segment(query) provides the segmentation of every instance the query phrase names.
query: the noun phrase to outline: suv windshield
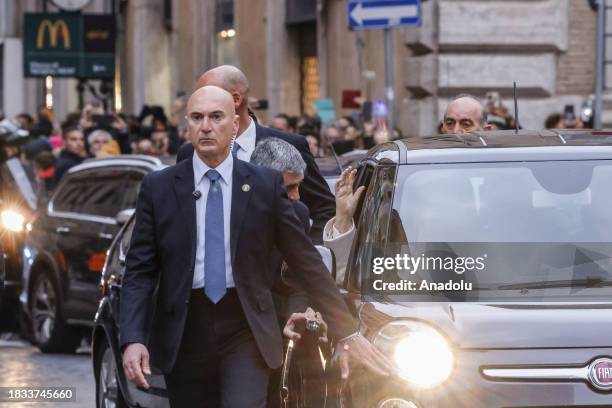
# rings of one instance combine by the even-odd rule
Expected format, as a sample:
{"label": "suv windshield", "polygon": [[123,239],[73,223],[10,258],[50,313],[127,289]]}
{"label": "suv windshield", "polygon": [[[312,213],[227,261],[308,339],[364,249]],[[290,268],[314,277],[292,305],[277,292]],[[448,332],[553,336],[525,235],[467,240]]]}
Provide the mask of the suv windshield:
{"label": "suv windshield", "polygon": [[464,300],[485,301],[506,300],[547,301],[610,300],[612,286],[612,161],[545,161],[535,162],[473,163],[399,166],[387,241],[370,252],[370,256],[396,257],[406,255],[414,260],[420,258],[421,266],[410,268],[397,264],[391,268],[396,279],[423,280],[441,282],[461,280],[472,283],[472,290],[426,290],[417,292],[425,300]]}

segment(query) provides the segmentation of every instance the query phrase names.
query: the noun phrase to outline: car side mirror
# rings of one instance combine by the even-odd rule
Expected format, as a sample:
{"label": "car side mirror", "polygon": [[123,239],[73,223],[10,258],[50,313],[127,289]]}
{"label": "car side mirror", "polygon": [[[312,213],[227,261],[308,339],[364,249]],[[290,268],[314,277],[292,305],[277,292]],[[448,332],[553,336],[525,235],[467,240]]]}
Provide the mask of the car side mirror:
{"label": "car side mirror", "polygon": [[319,245],[315,245],[315,247],[318,251],[321,257],[324,264],[334,280],[336,282],[336,263],[335,256],[332,250],[324,246]]}
{"label": "car side mirror", "polygon": [[125,210],[121,210],[116,216],[115,219],[118,225],[122,226],[123,225],[128,222],[131,217],[134,213],[136,209],[123,209]]}

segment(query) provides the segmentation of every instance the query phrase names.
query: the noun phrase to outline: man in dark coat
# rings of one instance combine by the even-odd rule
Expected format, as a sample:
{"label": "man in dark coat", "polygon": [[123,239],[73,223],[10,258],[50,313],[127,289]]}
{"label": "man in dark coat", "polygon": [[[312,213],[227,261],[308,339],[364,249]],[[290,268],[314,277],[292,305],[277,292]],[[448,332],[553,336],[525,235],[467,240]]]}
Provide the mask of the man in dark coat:
{"label": "man in dark coat", "polygon": [[83,132],[79,128],[70,126],[63,129],[62,135],[64,143],[64,147],[60,154],[55,166],[55,177],[58,182],[66,172],[71,168],[83,162],[87,155],[87,152],[85,148],[85,141]]}

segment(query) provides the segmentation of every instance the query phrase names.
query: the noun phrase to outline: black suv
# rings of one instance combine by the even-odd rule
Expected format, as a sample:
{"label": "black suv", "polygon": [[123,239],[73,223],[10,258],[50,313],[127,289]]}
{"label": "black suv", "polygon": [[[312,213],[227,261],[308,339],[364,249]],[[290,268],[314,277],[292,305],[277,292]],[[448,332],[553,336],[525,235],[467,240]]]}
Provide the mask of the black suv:
{"label": "black suv", "polygon": [[20,297],[21,309],[33,340],[43,352],[73,352],[78,346],[84,334],[90,330],[100,297],[99,283],[108,248],[119,229],[130,217],[135,207],[139,186],[146,173],[165,167],[160,160],[152,157],[127,155],[88,161],[71,169],[62,179],[45,210],[27,228],[28,232],[23,252],[23,285]]}
{"label": "black suv", "polygon": [[22,262],[22,253],[26,231],[26,225],[36,210],[36,199],[34,193],[35,187],[28,167],[22,165],[18,158],[12,158],[0,167],[0,331],[18,332],[19,303],[18,299],[21,288]]}

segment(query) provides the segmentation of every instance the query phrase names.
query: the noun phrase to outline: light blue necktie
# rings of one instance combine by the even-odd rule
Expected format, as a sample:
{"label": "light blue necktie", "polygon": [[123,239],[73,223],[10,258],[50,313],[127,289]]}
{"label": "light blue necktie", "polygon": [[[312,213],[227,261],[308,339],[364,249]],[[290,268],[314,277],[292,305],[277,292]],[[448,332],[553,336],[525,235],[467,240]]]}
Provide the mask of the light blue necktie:
{"label": "light blue necktie", "polygon": [[210,181],[210,188],[208,193],[205,214],[205,248],[204,261],[205,283],[204,291],[207,296],[214,304],[218,303],[225,294],[226,290],[225,257],[224,222],[223,207],[223,199],[220,182],[220,175],[216,170],[212,169],[206,172],[206,176]]}
{"label": "light blue necktie", "polygon": [[239,146],[235,140],[234,141],[232,147],[232,155],[235,157],[237,157],[237,153],[239,148]]}

